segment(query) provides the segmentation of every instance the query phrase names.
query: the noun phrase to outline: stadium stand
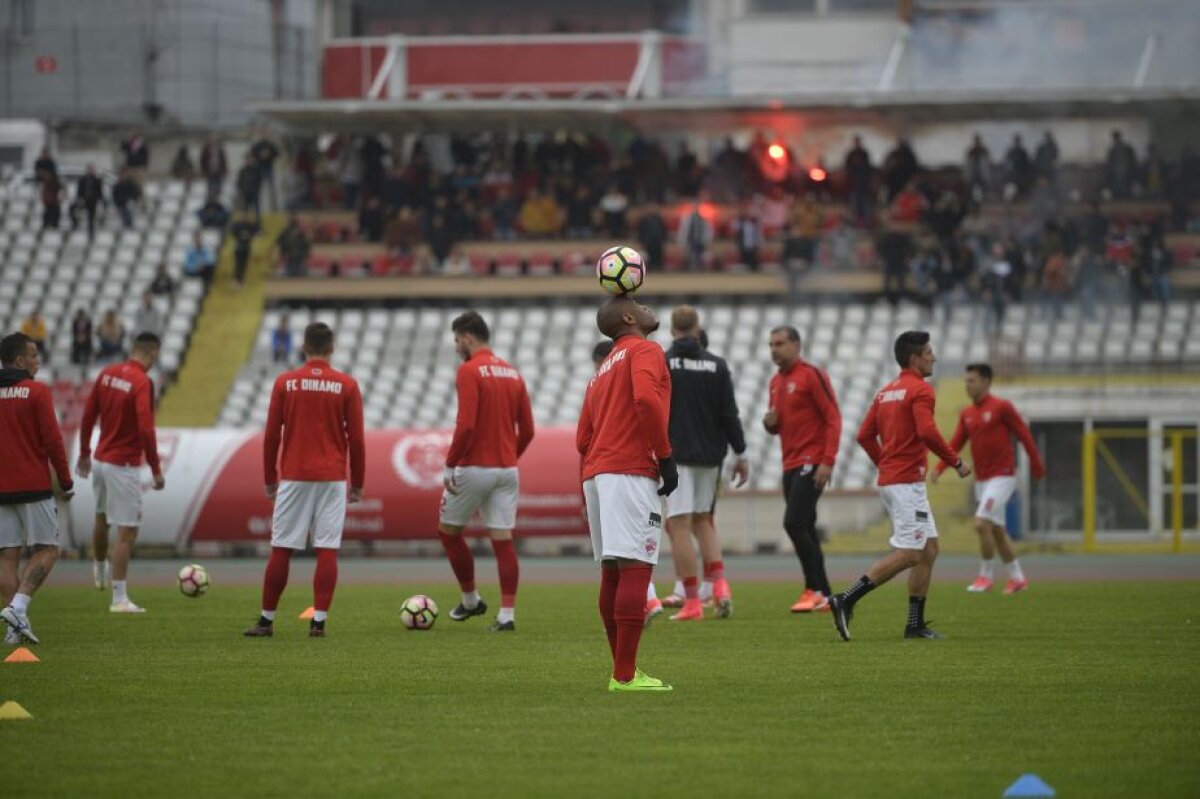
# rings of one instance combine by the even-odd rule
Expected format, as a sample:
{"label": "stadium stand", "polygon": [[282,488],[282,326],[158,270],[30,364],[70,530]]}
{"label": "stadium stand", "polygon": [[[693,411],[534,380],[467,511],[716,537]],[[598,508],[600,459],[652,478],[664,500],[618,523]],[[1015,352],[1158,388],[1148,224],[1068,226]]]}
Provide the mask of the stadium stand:
{"label": "stadium stand", "polygon": [[[204,298],[202,281],[181,279],[181,262],[194,230],[193,211],[203,203],[204,186],[173,181],[146,183],[145,204],[132,229],[119,229],[115,213],[109,213],[108,226],[101,226],[90,243],[84,229],[39,231],[41,207],[34,184],[14,183],[0,189],[0,329],[18,329],[26,316],[39,304],[48,329],[47,357],[38,378],[54,387],[56,405],[68,429],[76,422],[91,378],[103,364],[92,363],[86,370],[71,363],[71,318],[77,308],[86,308],[98,324],[100,315],[111,308],[117,311],[129,340],[134,333],[134,316],[159,264],[165,263],[175,283],[175,291],[156,300],[164,319],[162,356],[155,377],[160,393],[171,381],[186,357],[190,337]],[[219,231],[205,231],[201,234],[215,249],[220,239]]]}
{"label": "stadium stand", "polygon": [[[783,478],[773,442],[757,423],[766,409],[766,387],[773,369],[765,344],[772,326],[795,324],[805,341],[805,357],[827,368],[843,409],[842,455],[834,479],[834,488],[864,489],[872,479],[871,465],[852,439],[872,393],[895,369],[890,353],[891,341],[904,329],[931,326],[944,374],[971,360],[1006,357],[1010,368],[1068,370],[1072,368],[1125,371],[1153,366],[1175,368],[1200,362],[1200,302],[1178,301],[1144,305],[1136,324],[1127,305],[1104,306],[1090,318],[1077,306],[1068,307],[1056,323],[1035,307],[1010,307],[1000,336],[993,344],[981,330],[981,308],[966,304],[930,319],[915,305],[852,303],[789,308],[776,300],[702,305],[702,319],[713,350],[727,358],[733,370],[755,476],[750,488],[775,489]],[[334,365],[348,370],[362,383],[367,426],[433,428],[454,425],[454,377],[457,364],[449,331],[450,320],[463,309],[433,306],[385,308],[344,307],[339,309],[275,308],[265,312],[251,357],[234,384],[217,423],[225,427],[258,427],[265,421],[272,380],[283,367],[272,362],[272,334],[286,312],[294,339],[309,321],[320,320],[332,324],[340,335]],[[521,369],[529,385],[538,425],[573,425],[592,369],[589,352],[596,339],[593,304],[542,306],[525,304],[480,308],[494,328],[494,349]],[[668,318],[671,306],[660,306],[660,318]]]}

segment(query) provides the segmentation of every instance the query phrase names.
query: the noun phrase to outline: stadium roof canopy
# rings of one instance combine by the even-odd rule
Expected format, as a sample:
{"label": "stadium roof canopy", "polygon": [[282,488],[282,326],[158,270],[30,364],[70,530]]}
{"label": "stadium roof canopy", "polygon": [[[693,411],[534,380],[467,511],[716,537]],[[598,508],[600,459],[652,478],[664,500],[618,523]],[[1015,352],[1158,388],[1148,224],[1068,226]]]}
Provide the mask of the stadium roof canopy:
{"label": "stadium roof canopy", "polygon": [[1110,115],[1114,113],[1165,116],[1200,113],[1200,88],[1177,90],[1135,89],[1127,90],[982,90],[978,91],[811,93],[783,96],[612,100],[534,99],[351,100],[276,101],[257,105],[250,109],[297,132],[359,131],[382,128],[405,128],[425,132],[463,132],[541,129],[608,130],[624,127],[647,131],[696,130],[722,131],[752,126],[769,126],[772,118],[802,115],[815,122],[853,121],[882,117],[934,121],[1003,116],[1022,118]]}

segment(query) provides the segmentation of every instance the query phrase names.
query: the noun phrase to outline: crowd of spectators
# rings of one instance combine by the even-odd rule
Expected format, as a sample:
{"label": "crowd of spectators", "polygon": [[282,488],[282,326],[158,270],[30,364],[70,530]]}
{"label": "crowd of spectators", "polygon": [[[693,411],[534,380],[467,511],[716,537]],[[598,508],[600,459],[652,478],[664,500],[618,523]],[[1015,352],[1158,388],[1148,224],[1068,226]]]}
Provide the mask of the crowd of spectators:
{"label": "crowd of spectators", "polygon": [[[286,205],[291,209],[339,209],[355,213],[355,222],[336,229],[295,230],[278,242],[283,270],[299,276],[313,244],[352,241],[380,242],[392,256],[415,258],[418,270],[458,272],[464,260],[460,243],[474,240],[635,238],[653,263],[661,263],[671,237],[663,213],[665,203],[684,208],[674,231],[687,269],[713,268],[713,242],[729,238],[743,268],[758,269],[767,244],[788,267],[804,270],[818,261],[861,265],[863,251],[871,251],[886,276],[892,301],[907,296],[925,304],[965,292],[992,301],[1000,285],[1010,301],[1032,289],[1047,296],[1069,296],[1091,285],[1123,281],[1141,297],[1166,297],[1170,256],[1163,239],[1166,230],[1188,224],[1187,207],[1200,193],[1200,160],[1190,148],[1174,163],[1167,163],[1152,143],[1140,159],[1119,131],[1114,131],[1107,159],[1067,186],[1061,178],[1058,146],[1052,131],[1046,131],[1031,151],[1018,133],[998,160],[977,134],[966,150],[961,170],[925,170],[910,144],[901,138],[880,160],[855,137],[838,170],[798,163],[789,150],[758,135],[743,149],[728,141],[706,165],[684,144],[671,157],[658,142],[639,136],[619,152],[603,139],[587,135],[546,136],[539,141],[456,138],[449,143],[449,169],[439,171],[420,140],[402,154],[384,136],[335,136],[320,150],[314,142],[290,143]],[[1108,219],[1103,245],[1085,243],[1077,207],[1086,198],[1157,200],[1172,210],[1158,219]],[[1003,244],[1011,271],[1002,281],[993,265],[997,244]],[[732,219],[720,224],[703,207],[732,206]],[[980,212],[988,205],[1006,208],[1002,220]]]}

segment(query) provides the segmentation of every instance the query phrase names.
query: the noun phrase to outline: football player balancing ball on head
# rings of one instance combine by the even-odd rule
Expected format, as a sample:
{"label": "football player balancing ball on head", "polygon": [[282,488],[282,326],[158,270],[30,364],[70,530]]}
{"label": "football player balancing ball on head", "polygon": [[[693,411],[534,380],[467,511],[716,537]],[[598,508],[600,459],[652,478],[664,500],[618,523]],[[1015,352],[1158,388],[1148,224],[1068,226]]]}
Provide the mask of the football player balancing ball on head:
{"label": "football player balancing ball on head", "polygon": [[828,377],[822,369],[804,360],[801,354],[801,337],[795,327],[781,326],[771,331],[769,342],[771,357],[778,370],[769,383],[769,408],[762,421],[767,433],[780,436],[783,467],[783,486],[786,505],[784,527],[800,561],[805,580],[805,590],[789,610],[794,613],[826,611],[831,592],[817,526],[817,504],[830,479],[835,464],[842,426],[840,410]]}
{"label": "football player balancing ball on head", "polygon": [[519,578],[519,566],[513,538],[519,493],[518,460],[534,438],[534,422],[526,385],[516,369],[493,353],[488,344],[491,333],[484,319],[475,311],[467,311],[454,319],[451,326],[457,353],[462,360],[456,379],[458,406],[455,430],[445,461],[442,502],[439,518],[439,536],[460,588],[463,601],[450,612],[451,620],[462,621],[487,612],[487,606],[476,590],[474,558],[461,533],[476,512],[481,510],[496,557],[501,595],[501,608],[489,632],[515,632],[515,603]]}
{"label": "football player balancing ball on head", "polygon": [[[1021,442],[1029,458],[1033,479],[1042,479],[1045,471],[1042,459],[1028,427],[1011,402],[990,394],[993,373],[989,364],[976,363],[966,366],[965,385],[972,404],[961,412],[958,424],[949,445],[958,452],[969,441],[972,451],[977,507],[974,521],[981,548],[981,567],[978,577],[966,589],[973,593],[990,591],[993,585],[995,555],[998,550],[1010,577],[1003,592],[1009,596],[1028,587],[1028,581],[1015,555],[1005,529],[1007,503],[1016,489],[1016,456],[1013,440],[1014,436]],[[935,467],[931,482],[936,482],[946,466],[940,461]]]}
{"label": "football player balancing ball on head", "polygon": [[737,485],[744,485],[750,475],[745,454],[746,445],[729,369],[724,360],[708,352],[700,340],[700,317],[694,307],[684,305],[673,310],[671,321],[672,344],[666,355],[672,385],[669,434],[673,455],[680,464],[679,488],[667,498],[667,528],[671,541],[675,568],[686,599],[682,610],[670,618],[673,622],[703,619],[695,542],[699,544],[706,579],[711,581],[716,615],[722,619],[732,614],[732,594],[724,574],[724,566],[713,518],[721,475],[721,465],[730,447],[737,458],[732,472]]}
{"label": "football player balancing ball on head", "polygon": [[[129,361],[104,368],[97,378],[84,408],[80,429],[80,444],[77,473],[82,478],[92,477],[96,500],[96,512],[93,536],[95,582],[97,589],[103,589],[108,578],[107,569],[109,524],[117,525],[119,539],[112,552],[111,565],[112,600],[109,611],[116,613],[141,613],[145,610],[128,599],[127,576],[129,563],[142,519],[142,489],[140,471],[143,460],[151,469],[154,490],[163,490],[165,483],[157,447],[153,406],[154,386],[147,373],[159,358],[160,340],[156,334],[145,332],[136,335]],[[99,420],[100,436],[93,465],[91,446],[92,431]]]}
{"label": "football player balancing ball on head", "polygon": [[609,691],[668,691],[671,687],[637,669],[637,654],[644,623],[645,597],[659,553],[662,519],[661,496],[669,495],[677,487],[678,473],[672,456],[667,428],[670,405],[670,379],[661,347],[646,338],[659,327],[654,312],[623,295],[606,301],[597,313],[597,327],[616,344],[589,384],[578,422],[576,444],[583,461],[581,477],[594,556],[601,565],[599,609],[613,657]]}
{"label": "football player balancing ball on head", "polygon": [[906,331],[897,338],[893,352],[902,372],[876,395],[856,438],[879,471],[878,483],[881,500],[891,520],[893,533],[889,542],[895,551],[876,562],[854,585],[829,599],[835,627],[843,640],[850,640],[850,624],[855,604],[876,587],[908,569],[909,610],[904,638],[934,639],[942,637],[928,626],[924,615],[925,603],[938,550],[937,531],[926,493],[925,478],[929,449],[965,478],[972,472],[942,437],[934,421],[935,391],[925,380],[932,374],[935,358],[927,331]]}
{"label": "football player balancing ball on head", "polygon": [[[0,604],[0,617],[7,626],[5,644],[39,643],[29,623],[28,608],[34,595],[54,566],[59,556],[57,511],[48,464],[54,471],[64,498],[71,499],[73,484],[61,431],[55,413],[49,387],[34,380],[40,365],[40,352],[34,340],[21,333],[14,333],[0,340],[0,439],[4,443],[4,467],[0,472]],[[31,556],[23,572],[19,572],[21,552],[27,545]]]}
{"label": "football player balancing ball on head", "polygon": [[[341,545],[347,504],[361,501],[366,470],[362,396],[356,380],[329,365],[334,348],[334,332],[326,323],[316,322],[305,327],[303,342],[305,365],[281,375],[274,381],[263,444],[265,493],[274,500],[270,554],[264,575],[260,619],[243,633],[248,637],[270,637],[273,633],[273,622],[281,595],[286,588],[293,552],[304,550],[310,533],[316,554],[316,568],[313,580],[314,614],[310,623],[309,637],[325,638],[327,616],[336,586],[338,571],[337,555]],[[347,465],[351,483],[347,491]]]}

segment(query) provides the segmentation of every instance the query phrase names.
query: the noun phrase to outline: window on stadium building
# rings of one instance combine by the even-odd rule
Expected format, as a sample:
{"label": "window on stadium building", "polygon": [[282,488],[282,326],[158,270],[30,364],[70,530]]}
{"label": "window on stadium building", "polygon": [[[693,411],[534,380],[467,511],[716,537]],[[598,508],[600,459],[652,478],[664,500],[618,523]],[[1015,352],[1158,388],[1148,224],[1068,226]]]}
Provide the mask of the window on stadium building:
{"label": "window on stadium building", "polygon": [[1194,424],[1164,424],[1162,437],[1156,441],[1161,445],[1160,459],[1162,474],[1162,504],[1160,517],[1162,530],[1172,530],[1174,521],[1173,507],[1174,449],[1172,433],[1179,432],[1185,434],[1179,439],[1182,453],[1182,529],[1195,531],[1200,525],[1200,479],[1200,449],[1197,438],[1198,426]]}
{"label": "window on stadium building", "polygon": [[[1046,453],[1047,471],[1045,479],[1030,483],[1030,527],[1034,532],[1074,532],[1082,529],[1082,479],[1081,460],[1079,456],[1071,457],[1068,453],[1082,453],[1084,425],[1081,420],[1066,422],[1031,422],[1031,431],[1040,452]],[[1063,453],[1062,457],[1049,458],[1048,453]]]}

